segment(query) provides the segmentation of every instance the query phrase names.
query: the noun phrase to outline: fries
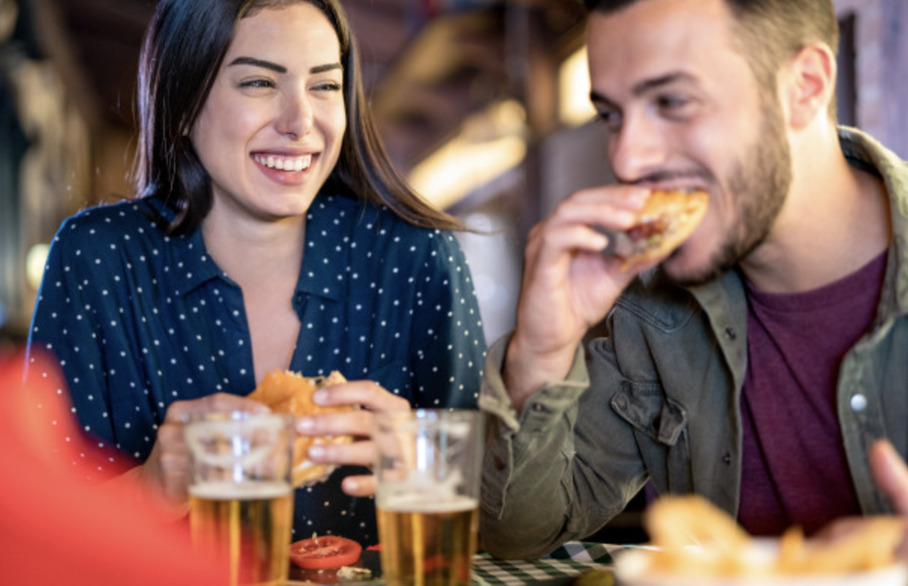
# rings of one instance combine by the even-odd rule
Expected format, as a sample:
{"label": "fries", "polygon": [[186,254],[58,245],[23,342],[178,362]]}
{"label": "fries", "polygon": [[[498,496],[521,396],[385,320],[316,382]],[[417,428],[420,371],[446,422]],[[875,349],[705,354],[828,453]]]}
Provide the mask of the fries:
{"label": "fries", "polygon": [[644,522],[655,550],[645,552],[650,570],[680,577],[703,576],[734,577],[738,576],[761,577],[813,574],[845,574],[882,568],[896,562],[896,553],[905,529],[905,521],[896,517],[876,517],[866,519],[847,534],[831,539],[806,539],[799,527],[792,527],[778,540],[778,551],[760,552],[756,542],[730,516],[699,496],[666,496],[652,504],[646,512]]}

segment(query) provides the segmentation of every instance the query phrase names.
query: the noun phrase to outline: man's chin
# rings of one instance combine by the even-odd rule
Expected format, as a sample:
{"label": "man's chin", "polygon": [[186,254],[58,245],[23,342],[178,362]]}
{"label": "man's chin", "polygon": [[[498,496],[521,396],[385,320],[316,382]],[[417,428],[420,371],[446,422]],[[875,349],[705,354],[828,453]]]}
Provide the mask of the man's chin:
{"label": "man's chin", "polygon": [[668,257],[659,265],[659,269],[670,282],[682,287],[690,287],[702,285],[715,279],[724,271],[724,268],[709,260],[690,258],[693,256],[680,248]]}

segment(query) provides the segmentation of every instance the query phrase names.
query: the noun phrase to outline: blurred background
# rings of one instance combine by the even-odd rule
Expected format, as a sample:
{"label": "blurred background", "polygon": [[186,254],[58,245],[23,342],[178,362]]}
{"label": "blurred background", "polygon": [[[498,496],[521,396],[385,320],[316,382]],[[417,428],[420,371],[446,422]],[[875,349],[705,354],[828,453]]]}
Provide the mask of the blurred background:
{"label": "blurred background", "polygon": [[[366,85],[383,138],[394,161],[421,193],[480,232],[460,236],[472,269],[489,341],[511,328],[521,268],[523,242],[527,230],[564,197],[578,188],[608,182],[602,129],[592,121],[583,42],[584,16],[580,0],[342,0],[359,40]],[[140,41],[155,4],[154,0],[0,0],[0,346],[24,343],[48,244],[63,218],[88,205],[130,196],[129,172],[134,145],[133,92]],[[840,59],[839,111],[842,122],[863,127],[904,157],[908,156],[908,33],[908,3],[903,0],[835,0],[843,31]]]}

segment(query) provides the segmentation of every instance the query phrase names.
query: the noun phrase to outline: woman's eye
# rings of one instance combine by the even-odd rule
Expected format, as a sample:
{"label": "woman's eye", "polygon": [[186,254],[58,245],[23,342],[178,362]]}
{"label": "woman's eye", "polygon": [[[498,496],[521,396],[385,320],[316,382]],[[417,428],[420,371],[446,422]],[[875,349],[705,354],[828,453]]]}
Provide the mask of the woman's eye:
{"label": "woman's eye", "polygon": [[271,88],[275,87],[275,83],[268,79],[254,79],[250,80],[247,80],[240,83],[240,88]]}
{"label": "woman's eye", "polygon": [[315,88],[316,90],[325,91],[341,91],[343,86],[338,82],[330,81],[328,82],[322,82],[316,85]]}

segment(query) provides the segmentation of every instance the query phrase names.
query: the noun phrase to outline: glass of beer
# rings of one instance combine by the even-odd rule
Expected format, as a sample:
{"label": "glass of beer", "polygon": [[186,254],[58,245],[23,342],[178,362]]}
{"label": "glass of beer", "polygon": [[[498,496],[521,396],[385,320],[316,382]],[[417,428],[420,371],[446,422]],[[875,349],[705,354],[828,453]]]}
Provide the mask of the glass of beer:
{"label": "glass of beer", "polygon": [[376,428],[373,436],[378,452],[375,470],[377,481],[376,505],[381,551],[382,578],[388,586],[470,585],[471,560],[477,549],[479,486],[483,438],[481,412],[465,410],[420,409],[422,410],[375,414]]}
{"label": "glass of beer", "polygon": [[289,567],[289,550],[293,512],[293,490],[291,482],[292,454],[294,432],[292,416],[282,414],[258,414],[237,411],[191,415],[186,418],[184,432],[191,459],[189,490],[191,535],[194,547],[209,554],[219,555],[230,567],[230,586],[252,584],[282,585],[287,579]]}

